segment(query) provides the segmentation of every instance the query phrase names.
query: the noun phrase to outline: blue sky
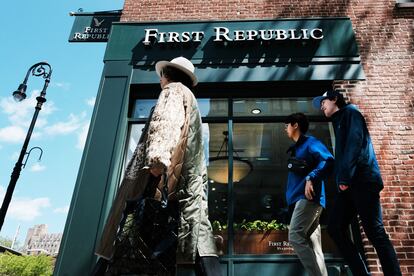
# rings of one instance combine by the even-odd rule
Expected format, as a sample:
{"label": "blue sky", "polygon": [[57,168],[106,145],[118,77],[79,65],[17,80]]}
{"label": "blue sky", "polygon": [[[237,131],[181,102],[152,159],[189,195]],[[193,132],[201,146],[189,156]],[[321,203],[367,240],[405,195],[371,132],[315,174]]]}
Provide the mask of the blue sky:
{"label": "blue sky", "polygon": [[86,12],[122,9],[124,1],[118,0],[94,0],[82,1],[78,0],[64,1],[49,0],[33,1],[14,0],[2,3],[1,32],[0,55],[1,59],[0,74],[0,199],[2,203],[9,182],[11,173],[19,154],[35,109],[36,99],[43,85],[43,78],[31,76],[28,82],[27,99],[17,104],[11,96],[23,79],[30,66],[41,61],[47,61],[53,68],[51,82],[46,95],[47,101],[40,112],[28,149],[37,146],[43,149],[42,161],[38,162],[39,151],[34,150],[21,174],[16,186],[0,236],[13,238],[19,225],[21,229],[17,239],[23,244],[28,228],[36,224],[47,224],[49,233],[63,232],[68,210],[74,187],[97,91],[103,67],[103,59],[106,43],[68,43],[69,34],[75,18],[68,14],[81,8]]}

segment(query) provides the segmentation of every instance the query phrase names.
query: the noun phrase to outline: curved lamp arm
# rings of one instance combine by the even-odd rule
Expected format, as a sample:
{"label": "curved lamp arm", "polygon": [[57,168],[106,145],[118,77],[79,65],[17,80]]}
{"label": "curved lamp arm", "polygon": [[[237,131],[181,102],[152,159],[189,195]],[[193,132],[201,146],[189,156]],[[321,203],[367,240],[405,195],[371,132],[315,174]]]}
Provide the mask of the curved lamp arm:
{"label": "curved lamp arm", "polygon": [[32,150],[37,149],[41,152],[40,153],[38,161],[40,161],[42,157],[43,153],[43,150],[39,147],[33,147],[26,153],[27,157],[26,155],[26,160],[23,162],[22,167],[23,168],[25,168],[26,164],[28,160]]}
{"label": "curved lamp arm", "polygon": [[52,72],[52,69],[50,65],[46,62],[40,62],[31,66],[28,70],[25,77],[23,82],[19,85],[18,89],[14,92],[13,91],[13,96],[16,101],[21,101],[25,99],[26,97],[27,82],[30,75],[30,74],[34,76],[42,76],[45,80],[45,84],[42,90],[40,97],[44,98],[48,84],[49,84]]}

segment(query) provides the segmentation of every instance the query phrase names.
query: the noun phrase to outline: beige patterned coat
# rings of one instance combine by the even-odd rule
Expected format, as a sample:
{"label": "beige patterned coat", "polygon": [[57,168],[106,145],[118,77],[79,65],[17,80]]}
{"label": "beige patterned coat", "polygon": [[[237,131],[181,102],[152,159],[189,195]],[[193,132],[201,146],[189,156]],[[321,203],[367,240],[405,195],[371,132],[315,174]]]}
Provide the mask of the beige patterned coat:
{"label": "beige patterned coat", "polygon": [[[98,248],[96,254],[110,260],[113,253],[113,243],[116,232],[116,227],[119,223],[125,200],[138,197],[145,188],[138,184],[145,183],[149,171],[143,168],[153,166],[163,166],[171,172],[178,168],[182,164],[181,173],[178,177],[176,192],[176,197],[179,202],[180,210],[180,219],[177,254],[177,263],[194,262],[197,251],[200,256],[217,256],[211,225],[208,218],[207,185],[207,173],[203,150],[201,117],[195,97],[189,89],[180,83],[170,83],[164,88],[159,97],[150,122],[147,136],[142,143],[138,144],[133,156],[126,169],[125,175],[113,205]],[[182,162],[177,162],[173,158],[181,155],[177,153],[180,142],[185,141],[181,130],[183,125],[189,123],[186,145]],[[186,117],[184,102],[191,106],[189,117]]]}

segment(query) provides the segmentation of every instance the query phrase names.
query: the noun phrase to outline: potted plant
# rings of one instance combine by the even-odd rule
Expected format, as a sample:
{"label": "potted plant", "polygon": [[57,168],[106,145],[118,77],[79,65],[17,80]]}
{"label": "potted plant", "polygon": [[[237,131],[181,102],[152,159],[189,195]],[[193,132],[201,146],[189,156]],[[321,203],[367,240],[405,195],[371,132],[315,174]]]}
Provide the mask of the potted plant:
{"label": "potted plant", "polygon": [[[288,230],[286,224],[279,223],[275,220],[269,221],[264,221],[260,220],[250,221],[243,220],[242,222],[233,224],[234,234],[234,254],[293,254],[293,250],[288,241]],[[227,241],[228,237],[227,232],[227,225],[223,224],[218,221],[213,221],[212,225],[215,235],[216,241],[219,251],[226,252]]]}

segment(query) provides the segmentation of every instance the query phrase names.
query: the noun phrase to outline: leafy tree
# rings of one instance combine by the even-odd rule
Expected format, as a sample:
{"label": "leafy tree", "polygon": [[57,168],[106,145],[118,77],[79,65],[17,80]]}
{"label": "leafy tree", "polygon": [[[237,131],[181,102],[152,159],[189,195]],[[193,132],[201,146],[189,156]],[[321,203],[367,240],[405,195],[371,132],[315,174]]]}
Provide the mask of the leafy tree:
{"label": "leafy tree", "polygon": [[52,275],[53,271],[53,258],[49,256],[44,255],[32,256],[18,256],[7,252],[0,255],[0,275],[15,276],[48,276]]}
{"label": "leafy tree", "polygon": [[9,247],[10,248],[12,244],[12,239],[5,237],[1,237],[0,235],[0,245],[7,247]]}

